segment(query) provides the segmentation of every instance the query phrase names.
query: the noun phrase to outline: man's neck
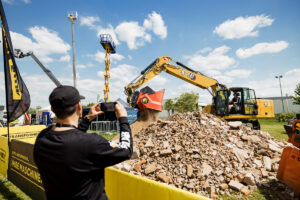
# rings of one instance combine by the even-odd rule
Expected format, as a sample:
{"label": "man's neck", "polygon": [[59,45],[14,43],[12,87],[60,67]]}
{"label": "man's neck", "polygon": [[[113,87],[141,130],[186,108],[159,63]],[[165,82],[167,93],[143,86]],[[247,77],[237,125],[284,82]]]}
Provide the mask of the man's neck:
{"label": "man's neck", "polygon": [[63,124],[72,125],[76,127],[78,127],[78,117],[75,115],[73,115],[64,119],[61,119],[57,118],[56,123]]}

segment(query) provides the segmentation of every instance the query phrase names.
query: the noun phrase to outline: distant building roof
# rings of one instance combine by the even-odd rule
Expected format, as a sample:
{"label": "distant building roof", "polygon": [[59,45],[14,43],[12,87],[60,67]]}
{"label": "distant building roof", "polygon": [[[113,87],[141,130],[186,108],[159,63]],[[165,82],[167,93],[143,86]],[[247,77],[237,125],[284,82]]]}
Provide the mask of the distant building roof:
{"label": "distant building roof", "polygon": [[291,99],[291,97],[289,96],[286,96],[282,97],[259,97],[259,99],[266,99],[275,100],[279,100],[283,99],[283,100],[287,99]]}

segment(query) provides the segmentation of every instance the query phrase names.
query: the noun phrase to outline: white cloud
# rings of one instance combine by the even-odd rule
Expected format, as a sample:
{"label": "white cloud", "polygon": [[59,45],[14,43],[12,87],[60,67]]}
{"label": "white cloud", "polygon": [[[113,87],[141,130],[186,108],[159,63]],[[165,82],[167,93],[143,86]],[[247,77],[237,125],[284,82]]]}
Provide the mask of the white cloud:
{"label": "white cloud", "polygon": [[250,76],[252,72],[251,70],[241,69],[236,69],[229,71],[225,73],[228,76],[238,78],[246,78]]}
{"label": "white cloud", "polygon": [[207,71],[212,70],[218,70],[225,69],[235,64],[235,60],[229,56],[225,55],[230,49],[230,48],[226,46],[222,46],[213,50],[206,56],[200,54],[200,52],[197,53],[191,56],[184,56],[184,58],[188,60],[188,66],[189,66],[194,69],[204,73]]}
{"label": "white cloud", "polygon": [[29,33],[30,32],[34,41],[31,39],[21,34],[13,32],[11,32],[11,35],[14,48],[19,49],[20,49],[24,52],[33,51],[33,52],[42,62],[49,63],[53,61],[53,60],[50,56],[54,54],[62,54],[67,55],[67,54],[70,49],[70,45],[64,41],[59,37],[57,32],[48,29],[44,27],[35,26],[30,28],[29,29]]}
{"label": "white cloud", "polygon": [[[15,3],[15,0],[3,0],[4,3],[13,4]],[[22,2],[26,4],[32,3],[31,2],[31,0],[19,0]]]}
{"label": "white cloud", "polygon": [[127,43],[128,48],[132,50],[142,46],[144,46],[145,42],[151,42],[151,35],[147,33],[146,33],[145,29],[141,26],[139,26],[138,22],[132,21],[130,22],[124,22],[118,25],[115,30],[120,41],[123,41]]}
{"label": "white cloud", "polygon": [[4,0],[2,1],[9,4],[13,4],[14,2],[14,0]]}
{"label": "white cloud", "polygon": [[219,76],[214,77],[219,83],[224,84],[229,84],[233,82],[233,78],[228,76],[221,75],[217,75]]}
{"label": "white cloud", "polygon": [[[275,78],[275,76],[270,76],[269,78],[267,77],[263,80],[258,80],[252,81],[247,84],[244,85],[247,87],[249,87],[256,90],[256,96],[261,97],[269,97],[280,96],[280,88],[278,79]],[[297,83],[299,83],[300,72],[300,68],[295,68],[297,69],[292,69],[283,74],[283,78],[281,80],[282,86],[282,90],[284,97],[286,94],[290,95],[294,95],[294,91]]]}
{"label": "white cloud", "polygon": [[205,75],[212,77],[216,76],[217,75],[221,74],[221,72],[217,70],[206,70],[205,73]]}
{"label": "white cloud", "polygon": [[100,21],[99,17],[95,16],[97,17],[93,16],[83,16],[81,17],[80,18],[80,23],[81,27],[83,25],[90,27],[92,29],[96,27],[95,23],[100,22]]}
{"label": "white cloud", "polygon": [[276,41],[278,42],[268,43],[259,43],[247,49],[245,49],[239,48],[236,52],[236,54],[239,58],[244,59],[255,55],[269,53],[277,53],[285,49],[289,46],[289,43],[285,41]]}
{"label": "white cloud", "polygon": [[87,67],[87,66],[82,64],[78,64],[75,66],[79,69],[83,69]]}
{"label": "white cloud", "polygon": [[[105,53],[100,51],[98,51],[94,54],[90,54],[87,56],[94,58],[97,62],[101,63],[104,63]],[[118,53],[114,54],[111,54],[111,62],[115,62],[120,61],[124,59],[124,56],[120,54],[116,54]]]}
{"label": "white cloud", "polygon": [[129,49],[133,50],[145,45],[147,42],[151,42],[151,34],[146,31],[151,31],[162,39],[165,39],[167,35],[167,29],[161,16],[161,15],[154,11],[148,15],[148,18],[144,20],[143,26],[140,26],[137,21],[126,21],[119,24],[115,27],[110,24],[105,27],[99,24],[100,20],[98,16],[85,16],[81,17],[80,21],[80,25],[84,26],[88,26],[89,28],[97,31],[97,37],[101,34],[110,34],[115,44],[118,45],[122,42],[126,42]]}
{"label": "white cloud", "polygon": [[259,31],[257,29],[262,27],[271,26],[274,20],[275,19],[271,19],[269,16],[261,15],[256,15],[258,16],[242,17],[238,17],[233,20],[228,20],[224,22],[215,28],[214,32],[225,39],[237,39],[245,37],[253,37],[258,36]]}
{"label": "white cloud", "polygon": [[61,62],[69,62],[71,58],[69,55],[63,55],[65,56],[61,56],[59,60]]}
{"label": "white cloud", "polygon": [[153,11],[152,13],[148,15],[148,19],[145,19],[143,24],[146,29],[151,30],[162,39],[165,39],[167,36],[167,27],[165,25],[161,15]]}

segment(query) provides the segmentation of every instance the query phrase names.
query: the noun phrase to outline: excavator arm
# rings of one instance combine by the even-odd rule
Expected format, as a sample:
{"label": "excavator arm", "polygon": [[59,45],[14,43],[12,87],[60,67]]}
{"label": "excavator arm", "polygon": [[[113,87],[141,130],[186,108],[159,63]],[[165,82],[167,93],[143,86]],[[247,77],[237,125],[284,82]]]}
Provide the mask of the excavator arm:
{"label": "excavator arm", "polygon": [[[125,87],[125,92],[128,97],[127,101],[130,106],[134,107],[142,100],[141,95],[137,90],[140,87],[146,83],[164,70],[167,73],[183,80],[203,89],[206,89],[214,96],[219,89],[224,89],[227,87],[221,84],[220,84],[214,79],[206,76],[199,72],[195,71],[179,62],[175,61],[170,57],[166,56],[158,58],[141,72],[141,74]],[[170,64],[171,61],[175,62],[177,65]],[[155,98],[155,93],[154,95],[152,91],[152,94]]]}

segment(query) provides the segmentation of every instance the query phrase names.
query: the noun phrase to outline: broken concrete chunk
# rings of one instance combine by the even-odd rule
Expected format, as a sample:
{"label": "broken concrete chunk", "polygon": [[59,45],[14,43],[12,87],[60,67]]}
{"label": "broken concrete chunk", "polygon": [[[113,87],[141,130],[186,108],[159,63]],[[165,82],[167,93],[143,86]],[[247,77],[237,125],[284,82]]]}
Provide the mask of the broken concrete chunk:
{"label": "broken concrete chunk", "polygon": [[244,178],[243,180],[243,184],[244,183],[248,185],[255,185],[256,183],[253,175],[251,174],[253,173],[247,173]]}
{"label": "broken concrete chunk", "polygon": [[146,148],[150,147],[154,147],[154,145],[151,138],[149,138],[145,145]]}
{"label": "broken concrete chunk", "polygon": [[180,151],[182,148],[183,147],[179,145],[175,145],[175,147],[174,147],[176,152]]}
{"label": "broken concrete chunk", "polygon": [[158,174],[156,175],[158,179],[166,183],[169,183],[170,182],[170,178],[165,174],[163,173]]}
{"label": "broken concrete chunk", "polygon": [[271,171],[271,161],[270,157],[266,156],[263,156],[263,160],[264,166],[267,171]]}
{"label": "broken concrete chunk", "polygon": [[230,121],[229,123],[228,121],[228,125],[232,128],[235,129],[239,128],[242,124],[242,122],[240,121]]}
{"label": "broken concrete chunk", "polygon": [[160,153],[160,155],[168,155],[172,154],[172,150],[170,149],[164,149],[166,150],[161,150]]}
{"label": "broken concrete chunk", "polygon": [[244,186],[244,185],[236,181],[232,180],[231,180],[228,185],[229,185],[229,187],[235,190],[240,191]]}
{"label": "broken concrete chunk", "polygon": [[147,175],[156,171],[156,167],[155,164],[152,164],[148,165],[145,169],[145,174]]}
{"label": "broken concrete chunk", "polygon": [[193,175],[193,167],[191,165],[187,165],[187,176],[191,178]]}

